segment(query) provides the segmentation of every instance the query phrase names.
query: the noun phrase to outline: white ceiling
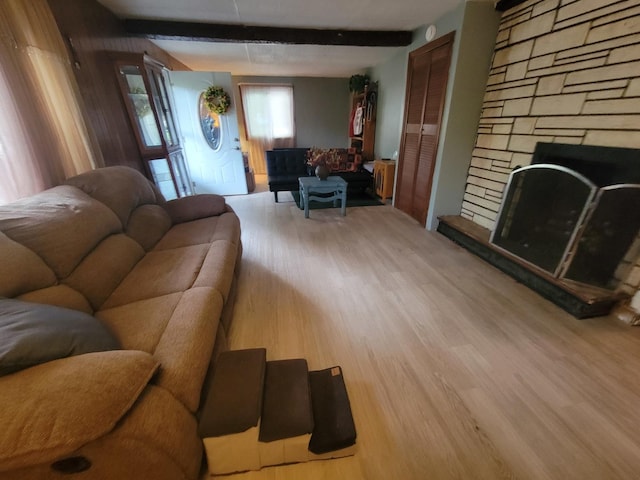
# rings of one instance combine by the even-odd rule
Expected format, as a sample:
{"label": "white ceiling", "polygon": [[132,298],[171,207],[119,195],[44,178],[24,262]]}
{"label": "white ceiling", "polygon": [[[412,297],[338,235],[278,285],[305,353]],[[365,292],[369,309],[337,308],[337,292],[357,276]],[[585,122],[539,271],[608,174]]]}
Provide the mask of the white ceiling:
{"label": "white ceiling", "polygon": [[[370,30],[412,30],[433,22],[465,0],[177,0],[97,0],[121,18],[135,18],[220,23],[260,26]],[[297,76],[348,77],[366,68],[374,66],[390,58],[399,49],[387,47],[364,47],[264,44],[219,43],[184,41],[152,40],[160,47],[193,70],[206,71],[227,71],[235,75]]]}

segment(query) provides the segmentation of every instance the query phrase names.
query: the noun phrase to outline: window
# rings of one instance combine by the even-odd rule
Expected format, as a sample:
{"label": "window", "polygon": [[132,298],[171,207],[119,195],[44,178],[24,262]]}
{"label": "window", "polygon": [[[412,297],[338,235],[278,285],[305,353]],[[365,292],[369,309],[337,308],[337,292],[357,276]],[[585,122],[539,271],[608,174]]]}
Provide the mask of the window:
{"label": "window", "polygon": [[249,139],[280,139],[293,138],[295,134],[293,111],[293,88],[289,85],[263,85],[241,84],[240,88],[247,135]]}
{"label": "window", "polygon": [[275,148],[293,147],[295,143],[295,132],[293,87],[289,85],[261,84],[239,84],[240,89],[245,130],[248,142],[250,163],[255,172],[259,174],[266,172],[264,151]]}

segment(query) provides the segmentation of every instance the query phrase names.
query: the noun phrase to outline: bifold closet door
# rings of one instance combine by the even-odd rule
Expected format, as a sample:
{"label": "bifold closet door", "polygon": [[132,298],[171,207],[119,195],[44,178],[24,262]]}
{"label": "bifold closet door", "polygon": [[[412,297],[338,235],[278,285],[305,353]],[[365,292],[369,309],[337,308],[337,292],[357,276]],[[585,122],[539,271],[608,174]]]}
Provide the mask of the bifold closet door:
{"label": "bifold closet door", "polygon": [[438,140],[448,77],[454,33],[452,32],[410,53],[408,66],[404,121],[399,163],[396,207],[413,217],[424,226],[426,222],[438,144]]}

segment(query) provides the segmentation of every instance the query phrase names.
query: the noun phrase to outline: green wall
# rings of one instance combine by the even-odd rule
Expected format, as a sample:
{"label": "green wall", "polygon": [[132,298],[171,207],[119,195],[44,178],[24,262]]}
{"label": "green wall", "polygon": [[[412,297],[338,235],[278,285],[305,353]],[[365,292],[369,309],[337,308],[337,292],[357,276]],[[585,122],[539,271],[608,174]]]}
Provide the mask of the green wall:
{"label": "green wall", "polygon": [[443,128],[440,139],[430,206],[427,221],[427,228],[436,229],[438,222],[437,217],[441,215],[460,215],[468,171],[473,152],[482,105],[501,14],[495,10],[492,2],[476,1],[469,1],[464,4],[464,14],[461,28],[457,31],[457,37],[448,86],[445,115],[443,119]]}
{"label": "green wall", "polygon": [[298,147],[348,147],[348,130],[350,102],[348,83],[348,78],[283,77],[233,76],[232,79],[236,93],[238,83],[256,83],[289,84],[293,85],[296,128],[296,141]]}
{"label": "green wall", "polygon": [[406,74],[409,49],[396,55],[383,65],[373,69],[369,72],[372,79],[378,82],[378,104],[376,114],[375,158],[397,158],[397,151],[399,150],[404,110]]}
{"label": "green wall", "polygon": [[[438,151],[426,228],[435,229],[439,215],[460,213],[468,169],[475,140],[480,113],[500,16],[495,10],[492,2],[472,1],[461,1],[457,7],[436,21],[437,37],[455,30],[455,35]],[[387,62],[370,70],[371,79],[379,81],[379,98],[376,137],[376,157],[391,158],[400,147],[405,98],[406,74],[409,53],[425,44],[426,26],[414,31],[414,42]]]}

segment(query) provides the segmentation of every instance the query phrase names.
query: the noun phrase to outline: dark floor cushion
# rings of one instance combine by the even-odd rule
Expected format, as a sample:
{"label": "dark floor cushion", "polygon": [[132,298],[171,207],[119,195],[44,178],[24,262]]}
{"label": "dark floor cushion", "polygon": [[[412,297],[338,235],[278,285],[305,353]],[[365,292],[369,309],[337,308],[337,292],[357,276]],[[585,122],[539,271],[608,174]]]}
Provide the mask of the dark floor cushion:
{"label": "dark floor cushion", "polygon": [[314,429],[309,444],[309,451],[316,454],[322,454],[352,446],[356,441],[356,432],[348,396],[341,368],[337,366],[323,370],[309,372],[309,380],[312,400],[314,421]]}
{"label": "dark floor cushion", "polygon": [[259,441],[264,442],[270,442],[299,436],[311,433],[313,426],[313,416],[309,389],[308,370],[306,359],[287,359],[267,362],[265,376],[262,417],[260,426]]}
{"label": "dark floor cushion", "polygon": [[216,437],[240,433],[258,425],[260,419],[262,407],[262,399],[266,362],[266,349],[261,348],[230,351],[222,352],[217,360],[213,379],[202,412],[199,424],[199,432],[202,438]]}
{"label": "dark floor cushion", "polygon": [[120,344],[106,325],[94,317],[85,313],[70,309],[3,298],[0,302],[0,376],[10,374],[29,367],[60,358],[87,353],[121,349]]}

